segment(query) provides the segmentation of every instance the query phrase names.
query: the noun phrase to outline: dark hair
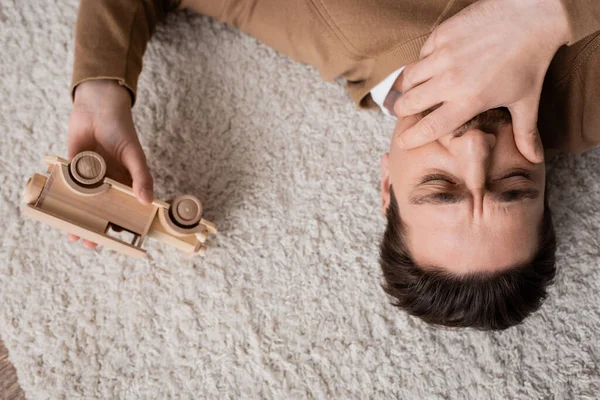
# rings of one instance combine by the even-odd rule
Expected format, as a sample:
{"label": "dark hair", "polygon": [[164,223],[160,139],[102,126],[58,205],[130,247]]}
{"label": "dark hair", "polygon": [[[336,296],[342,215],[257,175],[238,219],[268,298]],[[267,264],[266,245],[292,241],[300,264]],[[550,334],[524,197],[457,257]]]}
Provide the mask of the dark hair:
{"label": "dark hair", "polygon": [[390,189],[391,201],[387,211],[387,225],[380,248],[380,261],[385,281],[383,285],[384,291],[395,299],[391,303],[428,323],[453,327],[470,327],[482,330],[502,330],[518,324],[540,307],[547,294],[547,286],[552,283],[555,273],[556,237],[546,196],[544,200],[544,212],[541,224],[538,250],[533,260],[525,265],[519,265],[494,273],[477,273],[459,276],[439,268],[422,268],[415,263],[405,242],[405,227],[400,217],[400,211],[392,190]]}

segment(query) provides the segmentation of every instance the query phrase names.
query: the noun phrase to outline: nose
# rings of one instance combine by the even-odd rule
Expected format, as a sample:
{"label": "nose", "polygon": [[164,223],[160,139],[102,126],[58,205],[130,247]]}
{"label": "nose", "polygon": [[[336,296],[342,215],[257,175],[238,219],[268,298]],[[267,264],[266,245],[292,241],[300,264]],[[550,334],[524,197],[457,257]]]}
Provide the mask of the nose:
{"label": "nose", "polygon": [[496,144],[496,135],[477,129],[470,129],[459,136],[451,138],[450,143],[450,150],[453,155],[457,159],[464,176],[465,183],[469,189],[474,191],[483,190],[485,186],[487,171],[490,166],[492,152]]}

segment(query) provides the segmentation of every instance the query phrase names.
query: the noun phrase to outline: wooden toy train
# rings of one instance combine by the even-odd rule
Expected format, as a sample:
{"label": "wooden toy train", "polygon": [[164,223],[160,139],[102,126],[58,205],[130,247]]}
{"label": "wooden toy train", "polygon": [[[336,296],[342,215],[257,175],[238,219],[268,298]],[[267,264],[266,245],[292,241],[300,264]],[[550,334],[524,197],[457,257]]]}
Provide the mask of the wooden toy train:
{"label": "wooden toy train", "polygon": [[[98,153],[87,151],[76,155],[71,162],[56,156],[47,156],[42,160],[48,167],[48,175],[34,174],[27,183],[23,195],[25,206],[22,213],[26,216],[136,258],[145,257],[146,251],[142,247],[147,237],[158,239],[191,255],[199,254],[204,256],[206,252],[205,241],[210,234],[216,234],[217,230],[214,224],[202,218],[203,209],[201,203],[196,197],[189,195],[180,196],[169,202],[156,200],[149,204],[143,204],[138,201],[131,187],[122,184],[106,177],[106,162]],[[134,236],[130,243],[110,233],[127,231]]]}

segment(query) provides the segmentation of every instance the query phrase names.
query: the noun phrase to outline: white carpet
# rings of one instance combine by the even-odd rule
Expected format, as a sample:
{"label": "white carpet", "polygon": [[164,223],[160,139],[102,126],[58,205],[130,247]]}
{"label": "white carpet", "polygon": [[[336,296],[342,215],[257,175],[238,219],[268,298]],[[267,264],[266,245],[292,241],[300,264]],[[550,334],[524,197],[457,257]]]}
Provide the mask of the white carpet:
{"label": "white carpet", "polygon": [[550,174],[551,199],[559,238],[558,277],[547,304],[523,325],[498,334],[432,328],[391,308],[381,289],[377,252],[384,225],[378,192],[378,160],[387,148],[394,124],[375,112],[357,112],[340,83],[324,84],[314,69],[297,64],[241,34],[204,18],[185,13],[170,17],[168,26],[162,26],[148,49],[134,117],[154,175],[157,196],[165,198],[182,193],[196,193],[204,202],[207,217],[221,228],[206,259],[189,259],[154,241],[148,242],[150,259],[136,262],[106,250],[96,253],[68,243],[60,232],[20,217],[20,195],[27,177],[43,168],[39,160],[46,154],[66,155],[66,127],[71,107],[68,91],[72,62],[72,33],[76,12],[76,0],[2,0],[0,11],[0,220],[0,335],[5,341],[24,389],[31,399],[299,398],[498,399],[596,399],[600,394],[600,152],[557,159]]}

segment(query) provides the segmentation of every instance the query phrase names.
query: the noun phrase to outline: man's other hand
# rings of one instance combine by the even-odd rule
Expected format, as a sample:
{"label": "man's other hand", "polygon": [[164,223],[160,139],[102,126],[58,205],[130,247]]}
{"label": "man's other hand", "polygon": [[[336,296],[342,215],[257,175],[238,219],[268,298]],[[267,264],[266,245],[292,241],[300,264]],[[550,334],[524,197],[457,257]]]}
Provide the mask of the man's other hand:
{"label": "man's other hand", "polygon": [[543,162],[544,153],[537,126],[537,118],[540,96],[545,75],[552,59],[558,49],[570,40],[567,16],[559,0],[482,0],[473,4],[443,23],[434,30],[422,48],[419,61],[407,66],[393,88],[405,94],[396,101],[394,109],[399,118],[417,114],[438,107],[414,126],[396,137],[397,144],[404,148],[414,148],[435,140],[451,132],[480,113],[492,108],[507,107],[511,113],[517,148],[532,163]]}

